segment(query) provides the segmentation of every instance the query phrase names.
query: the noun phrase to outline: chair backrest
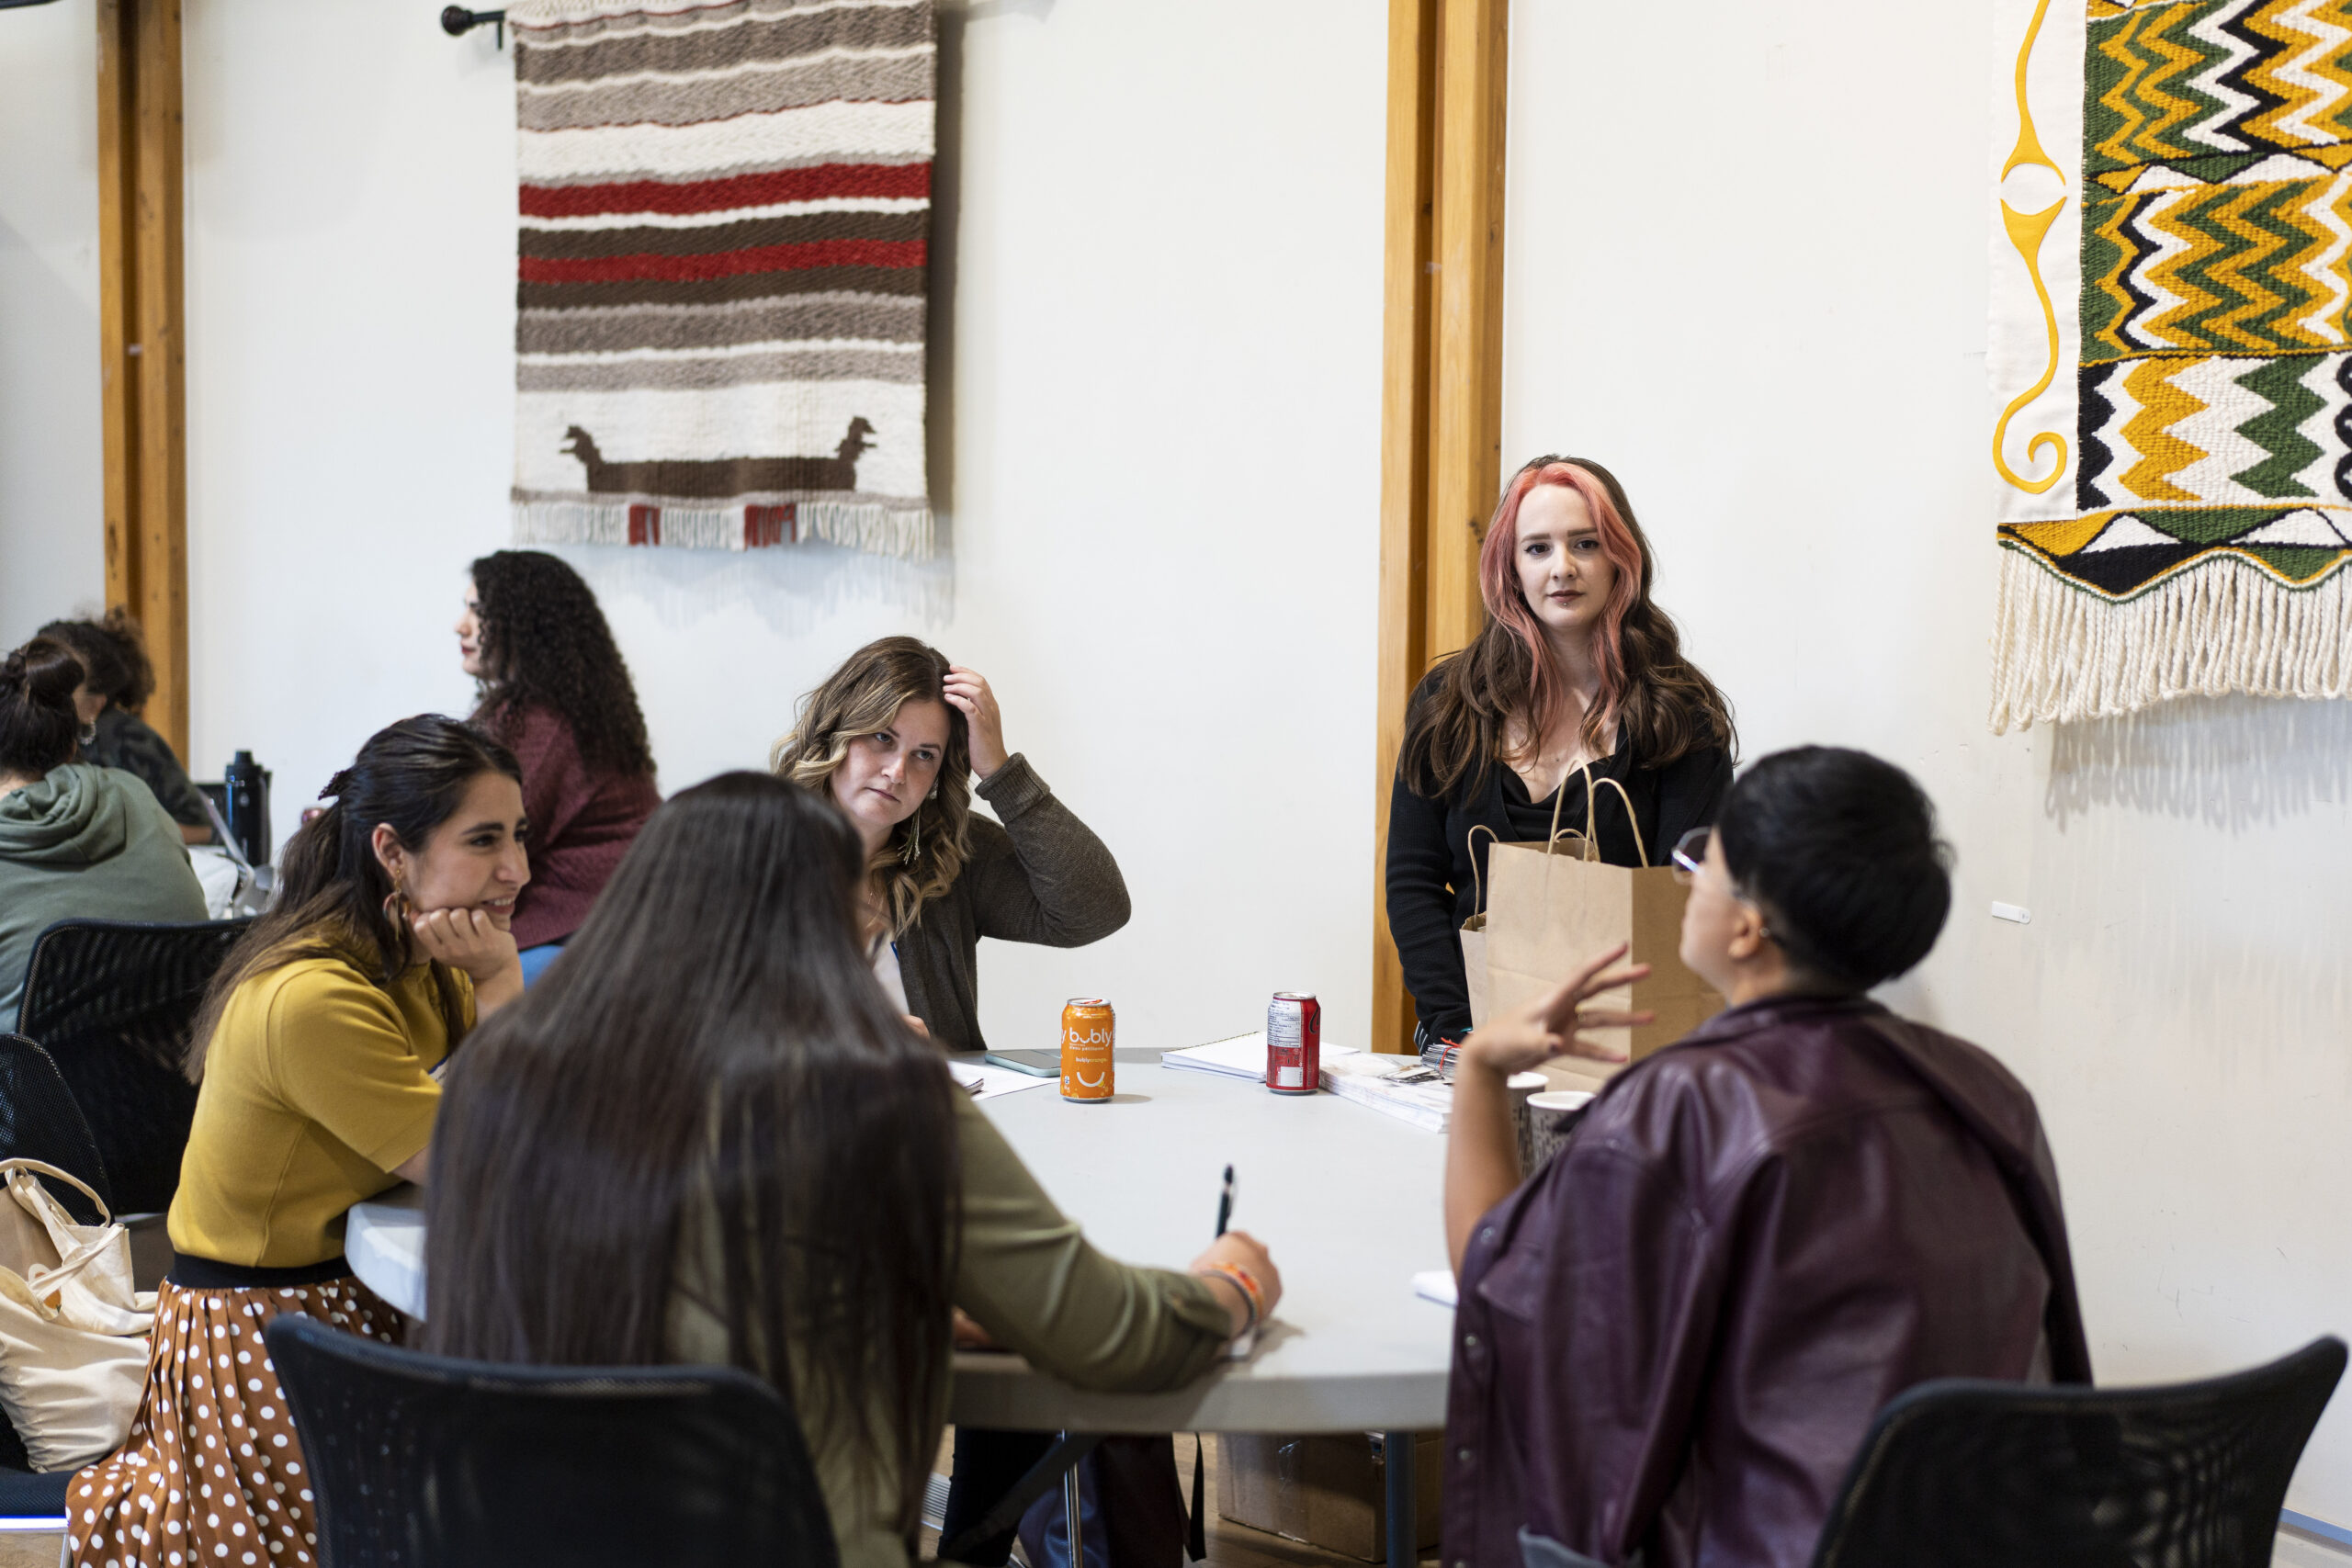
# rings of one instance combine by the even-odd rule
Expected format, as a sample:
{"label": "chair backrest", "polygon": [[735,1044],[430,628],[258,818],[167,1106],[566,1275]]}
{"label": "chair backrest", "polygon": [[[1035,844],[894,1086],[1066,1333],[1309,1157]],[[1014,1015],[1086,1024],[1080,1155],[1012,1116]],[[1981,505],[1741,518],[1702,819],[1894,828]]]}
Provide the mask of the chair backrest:
{"label": "chair backrest", "polygon": [[197,1093],[183,1073],[191,1027],[209,982],[250,919],[178,925],[68,919],[51,926],[38,937],[28,964],[17,1030],[46,1050],[75,1099],[105,1158],[119,1205],[127,1213],[166,1210],[176,1186]]}
{"label": "chair backrest", "polygon": [[839,1568],[829,1517],[797,1421],[773,1388],[738,1370],[718,1367],[553,1368],[458,1360],[394,1348],[289,1313],[272,1319],[265,1334],[311,1472],[324,1568],[555,1568],[638,1567],[729,1562]]}
{"label": "chair backrest", "polygon": [[[0,1159],[35,1159],[64,1170],[87,1184],[111,1210],[114,1201],[106,1166],[85,1120],[51,1058],[35,1043],[17,1033],[0,1034]],[[62,1183],[48,1182],[50,1189],[79,1224],[97,1224],[100,1216],[82,1193]]]}
{"label": "chair backrest", "polygon": [[2326,1337],[2271,1364],[2205,1382],[2117,1389],[1951,1380],[1925,1383],[1891,1401],[1869,1431],[1815,1551],[1815,1568],[2258,1568],[2269,1562],[2287,1487],[2301,1451],[2346,1364],[2345,1342]]}

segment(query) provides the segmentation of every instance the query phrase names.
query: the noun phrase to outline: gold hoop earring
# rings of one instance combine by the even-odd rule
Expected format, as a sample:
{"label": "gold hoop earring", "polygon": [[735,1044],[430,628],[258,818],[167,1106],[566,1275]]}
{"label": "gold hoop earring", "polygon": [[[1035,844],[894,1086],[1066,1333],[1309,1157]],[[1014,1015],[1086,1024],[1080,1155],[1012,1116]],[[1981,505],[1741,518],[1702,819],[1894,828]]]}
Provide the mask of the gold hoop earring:
{"label": "gold hoop earring", "polygon": [[403,891],[395,884],[392,890],[383,900],[381,911],[386,920],[395,931],[406,934],[412,930],[411,907]]}

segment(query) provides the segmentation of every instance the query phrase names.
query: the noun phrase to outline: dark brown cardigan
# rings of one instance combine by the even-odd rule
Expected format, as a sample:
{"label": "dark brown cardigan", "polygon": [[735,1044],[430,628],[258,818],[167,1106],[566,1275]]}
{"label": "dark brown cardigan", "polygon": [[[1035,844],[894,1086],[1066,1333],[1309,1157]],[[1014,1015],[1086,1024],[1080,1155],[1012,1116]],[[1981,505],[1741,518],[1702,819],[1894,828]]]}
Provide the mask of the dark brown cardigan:
{"label": "dark brown cardigan", "polygon": [[951,1053],[986,1050],[978,1018],[976,950],[980,937],[1061,947],[1083,946],[1117,931],[1130,917],[1130,900],[1114,860],[1103,843],[1057,799],[1023,757],[1016,752],[975,788],[1003,825],[975,816],[968,822],[968,855],[959,876],[944,894],[927,902],[896,945],[909,1010],[924,1021],[935,1041]]}

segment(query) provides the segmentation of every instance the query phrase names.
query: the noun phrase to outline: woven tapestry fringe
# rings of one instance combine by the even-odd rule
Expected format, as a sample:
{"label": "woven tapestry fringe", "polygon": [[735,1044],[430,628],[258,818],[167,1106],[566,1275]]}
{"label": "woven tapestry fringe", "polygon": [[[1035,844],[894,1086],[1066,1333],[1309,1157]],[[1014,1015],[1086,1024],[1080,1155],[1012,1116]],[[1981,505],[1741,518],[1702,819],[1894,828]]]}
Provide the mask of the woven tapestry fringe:
{"label": "woven tapestry fringe", "polygon": [[2352,573],[2339,570],[2313,586],[2291,588],[2250,564],[2215,562],[2180,572],[2123,602],[2110,601],[2065,581],[2025,550],[2007,547],[2003,557],[1995,644],[1991,728],[1997,733],[2042,722],[2118,716],[2177,697],[2239,694],[2269,697],[2342,698],[2352,695]]}
{"label": "woven tapestry fringe", "polygon": [[[520,545],[657,545],[673,547],[743,550],[753,547],[742,508],[698,509],[664,506],[658,509],[659,528],[649,536],[641,518],[651,508],[621,504],[543,501],[514,503],[515,539]],[[798,502],[798,537],[907,559],[927,559],[936,551],[934,515],[928,507],[893,508],[879,503]],[[756,543],[774,544],[786,541],[770,538]]]}

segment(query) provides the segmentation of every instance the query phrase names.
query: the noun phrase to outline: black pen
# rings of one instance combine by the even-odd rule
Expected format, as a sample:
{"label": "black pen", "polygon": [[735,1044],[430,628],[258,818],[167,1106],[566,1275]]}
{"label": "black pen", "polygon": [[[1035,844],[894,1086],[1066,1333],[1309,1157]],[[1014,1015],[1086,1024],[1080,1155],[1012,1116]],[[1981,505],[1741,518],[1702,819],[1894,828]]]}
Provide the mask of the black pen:
{"label": "black pen", "polygon": [[1233,1165],[1227,1164],[1225,1168],[1222,1190],[1218,1206],[1216,1235],[1220,1237],[1226,1234],[1231,1215],[1235,1195],[1235,1174]]}

